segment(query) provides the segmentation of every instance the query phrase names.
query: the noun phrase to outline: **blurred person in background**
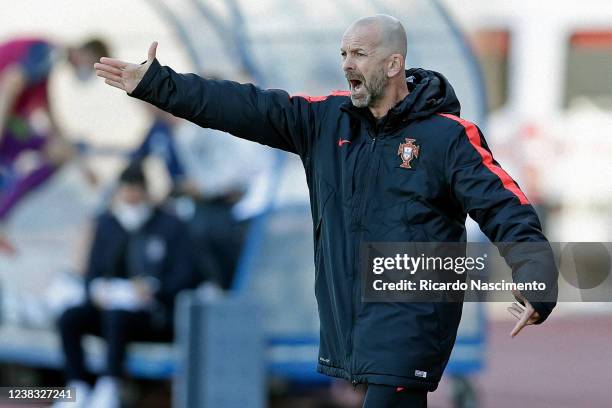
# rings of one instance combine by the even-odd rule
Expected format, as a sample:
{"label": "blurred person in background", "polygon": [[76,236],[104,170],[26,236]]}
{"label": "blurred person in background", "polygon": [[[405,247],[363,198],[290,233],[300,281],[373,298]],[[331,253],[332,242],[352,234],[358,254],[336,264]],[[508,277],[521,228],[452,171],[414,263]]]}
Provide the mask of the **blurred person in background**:
{"label": "blurred person in background", "polygon": [[[58,323],[66,365],[65,369],[69,386],[75,387],[79,406],[101,408],[120,407],[120,379],[123,374],[123,365],[128,342],[136,340],[147,341],[171,341],[173,334],[173,314],[175,297],[181,290],[194,287],[200,281],[194,270],[185,225],[177,218],[156,207],[150,199],[142,166],[137,162],[131,164],[122,172],[113,202],[108,210],[97,218],[85,279],[86,299],[84,303],[65,310],[59,319]],[[107,342],[107,354],[105,371],[91,391],[88,384],[81,341],[85,334],[100,335]],[[66,405],[74,408],[74,402]]]}
{"label": "blurred person in background", "polygon": [[130,162],[142,162],[148,157],[153,156],[162,160],[172,183],[171,191],[180,191],[184,189],[188,189],[185,171],[182,161],[177,152],[175,137],[175,131],[181,120],[173,115],[163,111],[149,104],[145,104],[145,109],[150,115],[152,121],[143,138],[139,145],[130,153],[129,158]]}
{"label": "blurred person in background", "polygon": [[[226,133],[210,129],[201,128],[178,118],[147,103],[147,109],[153,120],[140,145],[130,153],[130,162],[139,162],[151,157],[156,157],[162,160],[172,184],[170,194],[165,206],[186,223],[194,246],[195,267],[202,278],[226,290],[231,287],[236,267],[241,254],[250,220],[259,215],[265,206],[269,180],[269,170],[274,158],[266,148],[235,138],[228,138]],[[218,79],[218,77],[207,75],[208,78]]]}
{"label": "blurred person in background", "polygon": [[177,151],[187,174],[189,190],[183,189],[182,194],[177,194],[174,201],[177,214],[187,220],[196,248],[196,261],[200,269],[207,271],[216,270],[217,282],[222,289],[230,289],[251,221],[262,213],[267,202],[272,168],[274,156],[263,147],[240,139],[229,137],[227,133],[212,129],[205,129],[183,120],[176,130],[176,139]]}
{"label": "blurred person in background", "polygon": [[[69,62],[78,80],[88,80],[94,75],[90,65],[109,52],[106,44],[101,39],[92,39],[75,46],[67,46],[56,44],[40,38],[18,38],[0,44],[0,252],[14,253],[15,249],[6,236],[5,229],[9,215],[21,198],[45,182],[65,163],[76,156],[76,150],[63,133],[54,117],[50,103],[48,83],[53,68],[62,61]],[[95,182],[95,177],[89,169],[83,166],[81,168],[90,182]]]}
{"label": "blurred person in background", "polygon": [[[370,242],[465,242],[467,213],[476,220],[491,242],[547,242],[534,209],[518,186],[494,159],[479,128],[459,117],[460,105],[451,85],[440,73],[417,68],[405,69],[407,38],[402,24],[392,16],[378,15],[357,20],[346,30],[341,43],[342,68],[351,90],[320,97],[290,96],[287,92],[228,81],[210,81],[193,74],[179,74],[156,61],[156,42],[151,45],[146,63],[139,65],[105,57],[94,67],[107,84],[204,127],[210,127],[299,155],[304,165],[310,193],[315,242],[316,293],[320,320],[320,345],[317,372],[367,385],[363,408],[427,407],[427,393],[436,390],[454,345],[462,309],[462,302],[365,302],[360,298],[359,245]],[[550,250],[526,262],[519,245],[509,249],[500,248],[517,284],[534,279],[547,285],[547,295],[514,292],[517,302],[508,311],[518,320],[510,334],[515,337],[524,327],[544,322],[556,304],[558,273]]]}

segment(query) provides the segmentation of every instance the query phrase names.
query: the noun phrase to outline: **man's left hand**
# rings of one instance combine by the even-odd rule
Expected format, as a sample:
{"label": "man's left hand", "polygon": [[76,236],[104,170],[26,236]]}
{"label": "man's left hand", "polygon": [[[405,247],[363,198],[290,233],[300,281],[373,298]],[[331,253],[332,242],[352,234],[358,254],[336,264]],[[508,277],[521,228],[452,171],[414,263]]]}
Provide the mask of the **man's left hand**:
{"label": "man's left hand", "polygon": [[515,337],[525,326],[535,324],[540,318],[539,314],[535,310],[529,301],[518,291],[513,291],[515,298],[523,302],[524,306],[517,302],[513,302],[513,304],[509,307],[507,309],[518,321],[510,333],[511,337]]}

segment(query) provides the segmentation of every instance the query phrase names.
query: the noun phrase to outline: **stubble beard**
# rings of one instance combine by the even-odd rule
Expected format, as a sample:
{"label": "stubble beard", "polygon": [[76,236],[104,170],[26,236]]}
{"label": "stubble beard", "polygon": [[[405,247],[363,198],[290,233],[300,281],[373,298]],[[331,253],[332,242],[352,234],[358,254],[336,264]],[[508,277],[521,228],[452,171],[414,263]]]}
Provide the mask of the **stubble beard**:
{"label": "stubble beard", "polygon": [[368,83],[363,82],[363,86],[365,89],[365,95],[359,95],[357,96],[351,91],[351,100],[354,106],[360,108],[368,107],[375,105],[384,96],[384,92],[389,80],[382,67],[371,79]]}

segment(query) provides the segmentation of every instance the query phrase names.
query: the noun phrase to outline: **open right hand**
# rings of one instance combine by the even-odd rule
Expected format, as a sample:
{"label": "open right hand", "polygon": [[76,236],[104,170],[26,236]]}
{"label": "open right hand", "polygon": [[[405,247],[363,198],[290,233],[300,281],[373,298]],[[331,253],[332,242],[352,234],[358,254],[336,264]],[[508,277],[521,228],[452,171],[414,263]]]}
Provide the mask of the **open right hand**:
{"label": "open right hand", "polygon": [[99,63],[94,63],[94,68],[97,76],[105,78],[105,83],[125,91],[129,94],[135,89],[156,57],[157,42],[153,42],[148,51],[148,55],[146,63],[142,64],[135,64],[126,62],[116,59],[106,57],[102,57]]}

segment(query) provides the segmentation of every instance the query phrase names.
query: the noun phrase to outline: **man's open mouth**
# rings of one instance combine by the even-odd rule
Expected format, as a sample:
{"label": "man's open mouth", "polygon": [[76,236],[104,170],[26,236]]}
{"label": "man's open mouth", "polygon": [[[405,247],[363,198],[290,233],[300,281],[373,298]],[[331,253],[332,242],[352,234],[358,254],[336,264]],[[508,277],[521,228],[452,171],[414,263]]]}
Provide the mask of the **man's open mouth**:
{"label": "man's open mouth", "polygon": [[349,86],[350,84],[351,91],[359,91],[362,89],[363,85],[362,81],[358,79],[349,79]]}

